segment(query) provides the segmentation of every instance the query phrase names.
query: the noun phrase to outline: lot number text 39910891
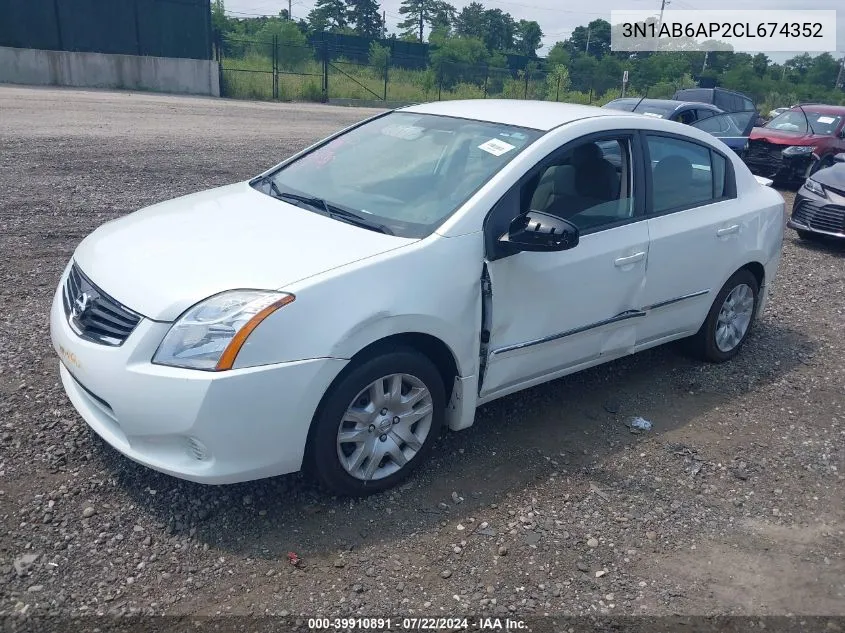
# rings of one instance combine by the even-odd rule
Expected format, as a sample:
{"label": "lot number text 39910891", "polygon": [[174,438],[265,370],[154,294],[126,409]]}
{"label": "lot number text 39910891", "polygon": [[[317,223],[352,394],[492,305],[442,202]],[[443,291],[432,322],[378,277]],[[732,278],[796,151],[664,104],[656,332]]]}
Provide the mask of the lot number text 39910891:
{"label": "lot number text 39910891", "polygon": [[459,631],[463,630],[476,631],[515,631],[526,630],[527,624],[521,620],[510,618],[483,617],[477,618],[412,617],[393,618],[356,617],[352,618],[312,618],[308,620],[308,629],[315,631],[346,631],[351,633],[355,631]]}

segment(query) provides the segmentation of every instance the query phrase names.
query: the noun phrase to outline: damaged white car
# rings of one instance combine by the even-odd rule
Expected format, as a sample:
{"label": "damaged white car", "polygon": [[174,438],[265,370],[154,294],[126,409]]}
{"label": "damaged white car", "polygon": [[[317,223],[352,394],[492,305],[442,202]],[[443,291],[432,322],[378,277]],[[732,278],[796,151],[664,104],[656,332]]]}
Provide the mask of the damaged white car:
{"label": "damaged white car", "polygon": [[424,461],[444,424],[457,431],[472,426],[477,406],[540,383],[676,339],[687,338],[704,359],[720,363],[736,355],[764,304],[780,263],[785,205],[779,193],[759,182],[731,149],[707,133],[682,124],[608,109],[543,102],[479,100],[418,105],[379,114],[316,144],[252,180],[163,202],[103,225],[80,243],[61,278],[51,310],[51,330],[64,388],[83,420],[119,452],[153,469],[196,482],[231,483],[308,469],[328,488],[340,494],[364,494],[392,487]]}

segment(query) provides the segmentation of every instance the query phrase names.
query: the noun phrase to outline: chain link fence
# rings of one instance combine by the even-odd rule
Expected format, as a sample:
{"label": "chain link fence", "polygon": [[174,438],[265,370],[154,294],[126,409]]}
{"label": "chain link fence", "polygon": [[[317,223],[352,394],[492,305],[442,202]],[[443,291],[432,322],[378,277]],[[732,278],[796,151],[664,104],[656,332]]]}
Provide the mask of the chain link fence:
{"label": "chain link fence", "polygon": [[371,55],[367,62],[362,61],[359,50],[355,54],[329,42],[318,42],[314,45],[290,45],[279,42],[278,38],[259,40],[227,36],[222,38],[215,47],[221,70],[221,92],[224,97],[266,100],[326,102],[340,100],[393,103],[407,103],[455,99],[482,98],[537,99],[541,100],[591,103],[595,100],[591,89],[588,94],[569,91],[568,76],[555,71],[542,68],[535,62],[520,70],[483,65],[472,65],[400,55]]}

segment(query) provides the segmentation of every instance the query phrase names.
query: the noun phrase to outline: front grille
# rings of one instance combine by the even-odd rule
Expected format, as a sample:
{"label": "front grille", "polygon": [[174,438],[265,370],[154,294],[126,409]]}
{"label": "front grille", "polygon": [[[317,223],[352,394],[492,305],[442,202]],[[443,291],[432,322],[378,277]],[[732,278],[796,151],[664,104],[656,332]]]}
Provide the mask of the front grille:
{"label": "front grille", "polygon": [[764,140],[750,140],[745,158],[754,162],[774,162],[779,164],[782,159],[782,151],[784,147],[780,145],[772,144]]}
{"label": "front grille", "polygon": [[63,300],[65,314],[71,327],[80,337],[96,343],[113,346],[120,346],[137,326],[141,316],[125,307],[101,290],[83,274],[77,265],[73,263],[63,290]]}
{"label": "front grille", "polygon": [[792,219],[797,222],[813,229],[836,233],[841,233],[845,232],[845,207],[829,205],[820,205],[807,200],[802,200],[792,214]]}

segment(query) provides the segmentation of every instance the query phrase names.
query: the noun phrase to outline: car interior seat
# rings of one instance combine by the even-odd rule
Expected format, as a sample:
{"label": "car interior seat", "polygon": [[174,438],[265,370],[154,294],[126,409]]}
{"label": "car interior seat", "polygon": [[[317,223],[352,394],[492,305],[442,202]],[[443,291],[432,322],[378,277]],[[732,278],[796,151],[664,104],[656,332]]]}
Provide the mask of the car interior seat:
{"label": "car interior seat", "polygon": [[689,191],[693,184],[693,168],[691,162],[686,158],[680,155],[669,155],[658,161],[653,170],[652,178],[653,182],[653,197],[655,210],[664,210],[683,205],[689,201]]}

